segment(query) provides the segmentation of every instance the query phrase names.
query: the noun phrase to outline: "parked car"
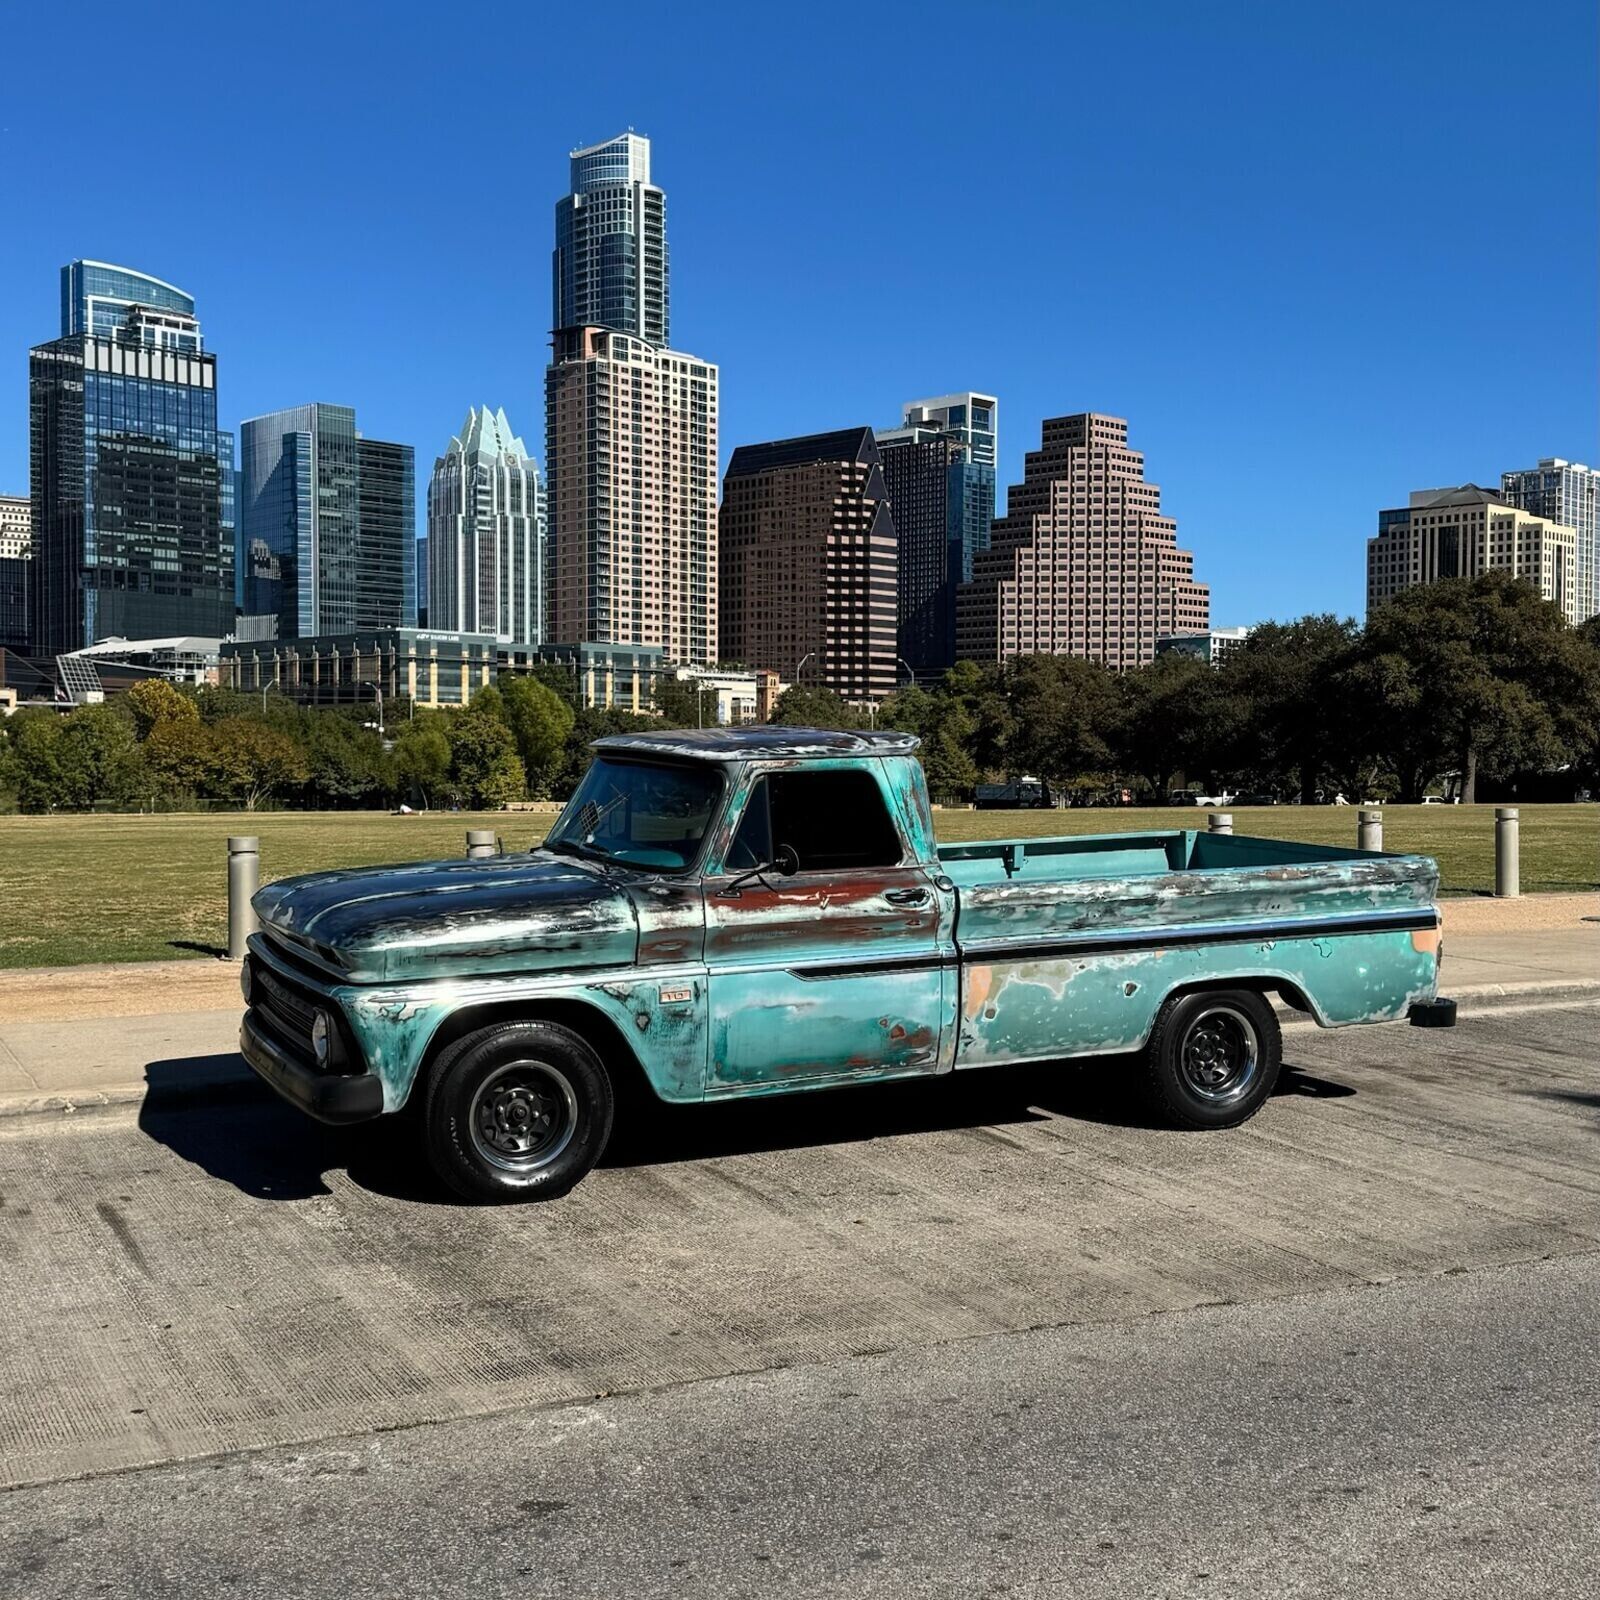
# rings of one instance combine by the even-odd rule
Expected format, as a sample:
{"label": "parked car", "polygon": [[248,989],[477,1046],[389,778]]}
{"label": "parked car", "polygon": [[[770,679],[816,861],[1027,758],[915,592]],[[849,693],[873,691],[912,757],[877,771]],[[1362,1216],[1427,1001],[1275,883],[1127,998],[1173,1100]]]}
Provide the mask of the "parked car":
{"label": "parked car", "polygon": [[424,1145],[436,1174],[467,1197],[496,1201],[560,1194],[582,1178],[605,1148],[624,1082],[636,1116],[652,1104],[729,1100],[1072,1057],[1127,1057],[1148,1104],[1163,1118],[1188,1129],[1228,1128],[1251,1117],[1272,1094],[1282,1059],[1273,995],[1329,1026],[1399,1019],[1447,1026],[1454,1006],[1438,999],[1438,875],[1432,860],[1185,830],[937,845],[914,736],[754,727],[610,735],[541,847],[520,854],[314,874],[270,884],[253,901],[261,923],[242,969],[244,1059],[286,1098],[325,1123],[354,1123],[419,1105]]}
{"label": "parked car", "polygon": [[1239,806],[1244,807],[1277,806],[1280,802],[1280,797],[1274,793],[1266,792],[1245,792],[1236,797],[1234,803]]}
{"label": "parked car", "polygon": [[1038,778],[1024,776],[1013,781],[999,784],[978,784],[975,789],[974,800],[975,809],[1036,809],[1053,807],[1056,802],[1048,783]]}

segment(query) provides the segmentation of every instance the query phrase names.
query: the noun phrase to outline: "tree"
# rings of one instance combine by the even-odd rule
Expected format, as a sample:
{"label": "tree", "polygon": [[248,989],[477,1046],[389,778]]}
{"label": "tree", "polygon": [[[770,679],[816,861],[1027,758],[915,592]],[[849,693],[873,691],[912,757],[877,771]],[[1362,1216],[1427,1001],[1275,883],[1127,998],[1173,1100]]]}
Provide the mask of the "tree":
{"label": "tree", "polygon": [[1225,756],[1233,726],[1228,710],[1234,699],[1219,672],[1208,661],[1174,650],[1157,656],[1150,664],[1124,672],[1118,686],[1121,704],[1116,741],[1118,763],[1144,780],[1157,804],[1164,802],[1178,773],[1193,781],[1204,773],[1208,779]]}
{"label": "tree", "polygon": [[164,721],[198,721],[199,713],[193,700],[164,678],[149,678],[136,683],[127,693],[125,703],[132,714],[136,737],[143,743],[157,723]]}
{"label": "tree", "polygon": [[1241,720],[1241,741],[1231,764],[1253,771],[1261,781],[1296,786],[1304,803],[1314,803],[1318,784],[1329,762],[1328,728],[1341,674],[1355,662],[1361,649],[1361,632],[1354,619],[1312,614],[1291,623],[1262,623],[1241,643],[1229,651],[1218,669],[1222,689],[1237,696],[1249,715]]}
{"label": "tree", "polygon": [[437,797],[447,792],[451,757],[450,743],[443,728],[441,713],[426,713],[402,725],[392,755],[395,780],[401,795],[420,798],[424,806],[431,805]]}
{"label": "tree", "polygon": [[1387,757],[1401,778],[1402,798],[1420,798],[1417,789],[1448,759],[1462,774],[1462,801],[1473,802],[1480,771],[1504,777],[1520,769],[1560,764],[1582,754],[1600,715],[1600,687],[1587,641],[1526,582],[1495,570],[1470,579],[1452,579],[1404,590],[1376,610],[1366,628],[1365,652],[1372,663],[1368,704]]}
{"label": "tree", "polygon": [[392,769],[378,732],[362,726],[355,717],[335,712],[312,713],[305,721],[305,752],[308,794],[313,803],[336,808],[370,806],[380,803],[392,789]]}
{"label": "tree", "polygon": [[1010,776],[1040,775],[1058,786],[1087,774],[1104,775],[1114,766],[1113,744],[1119,708],[1114,674],[1098,663],[1067,655],[1026,655],[1008,662],[1002,681],[1010,712],[1010,725],[1002,751]]}
{"label": "tree", "polygon": [[144,741],[143,751],[148,772],[158,785],[172,795],[211,795],[215,787],[215,752],[211,728],[201,723],[196,715],[190,718],[178,717],[161,718],[152,725]]}
{"label": "tree", "polygon": [[771,720],[772,724],[830,729],[853,730],[867,726],[868,718],[864,713],[843,701],[834,690],[823,687],[809,687],[795,684],[784,690],[776,702]]}
{"label": "tree", "polygon": [[501,716],[502,698],[492,690],[483,691],[467,708],[448,714],[447,735],[451,757],[448,783],[455,802],[476,809],[498,809],[526,795],[526,776],[512,732]]}
{"label": "tree", "polygon": [[526,774],[528,794],[537,798],[548,795],[565,753],[566,744],[575,723],[575,713],[565,700],[545,684],[530,676],[506,676],[500,680],[505,719],[511,731]]}
{"label": "tree", "polygon": [[85,705],[58,720],[54,715],[29,719],[15,738],[15,758],[19,779],[19,801],[25,811],[86,810],[98,802],[124,803],[139,797],[144,769],[130,718],[112,705]]}
{"label": "tree", "polygon": [[714,691],[704,687],[697,678],[680,679],[668,672],[657,677],[652,690],[652,702],[658,714],[658,726],[670,728],[715,725],[717,697]]}
{"label": "tree", "polygon": [[242,802],[246,810],[254,811],[260,803],[306,781],[312,775],[305,751],[289,735],[249,718],[224,718],[208,730],[212,749],[213,781],[221,797]]}

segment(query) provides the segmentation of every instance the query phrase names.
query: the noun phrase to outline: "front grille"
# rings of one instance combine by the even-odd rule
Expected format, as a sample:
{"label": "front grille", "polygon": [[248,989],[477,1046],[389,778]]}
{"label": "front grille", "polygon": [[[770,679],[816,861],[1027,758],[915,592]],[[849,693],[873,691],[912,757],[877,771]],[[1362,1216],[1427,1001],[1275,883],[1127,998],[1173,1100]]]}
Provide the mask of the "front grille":
{"label": "front grille", "polygon": [[308,997],[282,980],[261,962],[255,960],[252,964],[252,1008],[284,1042],[302,1051],[309,1058],[313,1056],[311,1033],[317,1007]]}

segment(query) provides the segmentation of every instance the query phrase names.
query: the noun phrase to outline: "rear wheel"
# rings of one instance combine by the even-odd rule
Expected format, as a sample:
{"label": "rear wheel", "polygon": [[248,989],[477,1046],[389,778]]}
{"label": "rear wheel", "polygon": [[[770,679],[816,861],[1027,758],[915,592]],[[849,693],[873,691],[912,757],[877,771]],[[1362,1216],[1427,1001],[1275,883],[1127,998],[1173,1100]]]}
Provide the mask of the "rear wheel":
{"label": "rear wheel", "polygon": [[554,1197],[568,1192],[600,1158],[612,1129],[614,1099],[609,1077],[595,1052],[576,1032],[549,1022],[515,1022],[495,1025],[463,1038],[441,1055],[429,1079],[424,1115],[424,1143],[433,1169],[444,1182],[468,1199],[493,1202]]}
{"label": "rear wheel", "polygon": [[1168,1000],[1158,1017],[1143,1057],[1141,1087],[1146,1104],[1165,1121],[1190,1129],[1231,1128],[1249,1119],[1273,1092],[1281,1069],[1281,1035],[1275,1013],[1263,995],[1253,990],[1195,992]]}

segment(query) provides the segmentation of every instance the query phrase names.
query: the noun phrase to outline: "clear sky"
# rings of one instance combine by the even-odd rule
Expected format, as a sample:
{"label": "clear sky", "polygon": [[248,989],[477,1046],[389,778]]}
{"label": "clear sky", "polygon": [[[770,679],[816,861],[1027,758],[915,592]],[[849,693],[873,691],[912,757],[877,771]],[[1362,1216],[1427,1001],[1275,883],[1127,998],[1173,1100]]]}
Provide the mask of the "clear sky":
{"label": "clear sky", "polygon": [[150,271],[193,292],[218,370],[224,422],[313,399],[354,405],[362,432],[416,445],[420,512],[429,469],[472,403],[503,407],[541,461],[553,215],[571,149],[631,127],[653,139],[654,178],[667,190],[673,343],[722,366],[721,448],[815,430],[897,421],[902,400],[973,387],[1000,397],[1001,485],[1016,480],[1044,416],[1096,408],[1125,416],[1224,626],[1327,608],[1360,614],[1374,514],[1418,487],[1483,481],[1548,454],[1596,463],[1596,12],[1591,0],[1313,5],[1284,0],[834,5],[462,5],[286,0],[250,5],[0,3],[0,490],[27,491],[26,348],[57,333],[59,266],[84,255]]}

